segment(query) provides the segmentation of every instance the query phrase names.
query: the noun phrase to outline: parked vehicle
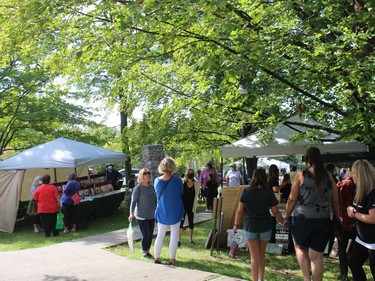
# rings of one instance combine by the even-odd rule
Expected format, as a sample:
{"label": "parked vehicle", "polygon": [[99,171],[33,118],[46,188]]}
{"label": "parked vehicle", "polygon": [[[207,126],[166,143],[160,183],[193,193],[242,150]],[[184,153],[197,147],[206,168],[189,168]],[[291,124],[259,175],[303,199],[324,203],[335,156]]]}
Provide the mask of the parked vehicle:
{"label": "parked vehicle", "polygon": [[[127,186],[129,179],[126,178],[126,176],[125,169],[121,169],[120,171],[119,169],[119,173],[123,176],[123,179],[121,180],[118,181],[121,182],[122,182],[122,186],[125,187]],[[134,174],[135,174],[135,179],[137,180],[140,169],[136,168],[133,168],[131,173]]]}

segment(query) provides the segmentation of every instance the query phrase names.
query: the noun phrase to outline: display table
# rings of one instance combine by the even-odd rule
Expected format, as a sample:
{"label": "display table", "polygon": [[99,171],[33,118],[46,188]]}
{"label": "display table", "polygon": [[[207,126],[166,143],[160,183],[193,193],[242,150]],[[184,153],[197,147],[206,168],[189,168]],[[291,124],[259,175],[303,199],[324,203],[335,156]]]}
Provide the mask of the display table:
{"label": "display table", "polygon": [[96,197],[94,201],[95,209],[94,211],[96,216],[103,216],[111,214],[115,211],[117,211],[120,206],[121,203],[124,199],[125,191],[124,191],[117,190],[110,193],[108,193],[100,197]]}
{"label": "display table", "polygon": [[77,227],[80,229],[87,229],[87,219],[93,219],[99,216],[104,216],[109,215],[118,210],[121,204],[124,199],[125,191],[116,190],[112,192],[100,195],[94,196],[87,196],[78,204],[77,209]]}

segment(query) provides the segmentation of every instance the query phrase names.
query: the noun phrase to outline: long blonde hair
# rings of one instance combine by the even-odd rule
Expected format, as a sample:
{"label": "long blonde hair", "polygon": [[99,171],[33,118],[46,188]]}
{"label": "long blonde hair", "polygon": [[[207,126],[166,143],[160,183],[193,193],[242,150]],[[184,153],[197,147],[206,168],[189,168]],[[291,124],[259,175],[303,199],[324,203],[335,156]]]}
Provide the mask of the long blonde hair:
{"label": "long blonde hair", "polygon": [[357,160],[353,163],[352,167],[352,171],[355,173],[356,177],[356,184],[357,188],[356,193],[354,200],[357,204],[360,204],[371,191],[375,189],[375,169],[373,165],[368,161],[364,159],[360,159],[362,160]]}

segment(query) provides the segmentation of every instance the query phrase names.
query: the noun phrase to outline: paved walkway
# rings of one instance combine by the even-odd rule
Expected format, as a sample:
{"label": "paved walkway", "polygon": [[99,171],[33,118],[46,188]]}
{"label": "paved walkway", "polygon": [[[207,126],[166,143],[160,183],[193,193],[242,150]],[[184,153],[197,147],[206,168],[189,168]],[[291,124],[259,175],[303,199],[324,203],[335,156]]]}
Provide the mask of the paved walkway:
{"label": "paved walkway", "polygon": [[[126,229],[122,229],[116,231],[62,243],[40,248],[5,252],[0,252],[0,280],[9,281],[51,281],[55,280],[82,281],[95,281],[130,280],[134,281],[143,280],[157,281],[170,280],[178,280],[201,281],[207,280],[214,281],[239,281],[240,279],[223,276],[213,273],[171,266],[154,264],[154,263],[132,260],[116,255],[104,249],[108,247],[121,244],[127,242]],[[195,223],[205,221],[211,218],[211,214],[199,213],[195,219]],[[134,227],[135,239],[140,239],[140,233],[138,227]]]}

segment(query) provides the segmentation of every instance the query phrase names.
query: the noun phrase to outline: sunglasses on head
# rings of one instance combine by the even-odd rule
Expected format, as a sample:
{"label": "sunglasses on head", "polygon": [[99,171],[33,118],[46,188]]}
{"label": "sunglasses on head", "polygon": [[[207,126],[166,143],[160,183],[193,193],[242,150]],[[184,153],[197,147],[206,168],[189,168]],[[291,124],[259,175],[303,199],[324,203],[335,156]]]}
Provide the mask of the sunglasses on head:
{"label": "sunglasses on head", "polygon": [[145,172],[142,174],[146,175],[150,175],[152,173],[148,172]]}

